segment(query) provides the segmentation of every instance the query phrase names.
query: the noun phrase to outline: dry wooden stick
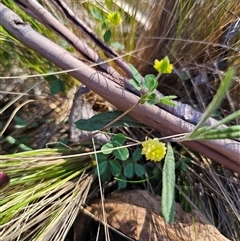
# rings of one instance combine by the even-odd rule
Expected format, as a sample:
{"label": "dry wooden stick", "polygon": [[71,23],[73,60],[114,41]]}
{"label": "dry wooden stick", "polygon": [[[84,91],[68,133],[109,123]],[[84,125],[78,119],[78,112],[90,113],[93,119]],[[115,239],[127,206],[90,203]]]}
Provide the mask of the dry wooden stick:
{"label": "dry wooden stick", "polygon": [[[122,76],[115,70],[112,67],[105,63],[103,63],[103,60],[99,58],[98,54],[92,50],[89,46],[81,42],[77,36],[68,29],[53,16],[36,1],[14,0],[24,11],[54,31],[66,40],[76,49],[83,55],[99,66],[106,73],[102,73],[108,78],[122,86],[126,89],[130,91],[139,96],[140,96],[140,93],[130,85],[128,79]],[[123,59],[114,52],[100,39],[77,18],[62,0],[51,0],[57,8],[61,10],[68,19],[78,26],[81,31],[89,36],[99,47],[103,47],[105,54],[113,58],[113,59],[119,67],[122,67],[124,72],[128,74],[130,77],[134,77],[130,73],[130,68],[126,64]],[[194,125],[198,123],[202,117],[202,113],[195,110],[190,106],[186,104],[179,102],[175,102],[176,106],[174,107],[166,105],[160,103],[156,104],[163,109],[180,118]],[[205,125],[214,125],[217,121],[210,117]],[[164,96],[159,92],[155,91],[156,96],[158,99]]]}
{"label": "dry wooden stick", "polygon": [[[60,68],[64,70],[74,69],[70,74],[84,84],[89,88],[117,107],[119,110],[126,111],[139,101],[140,97],[135,95],[116,83],[112,82],[111,79],[103,75],[72,56],[69,52],[57,45],[34,30],[18,16],[13,12],[2,4],[0,4],[0,24],[16,38],[27,46],[46,58]],[[140,122],[146,124],[162,133],[164,135],[171,135],[184,133],[192,131],[195,126],[179,118],[156,106],[138,105],[128,114]],[[194,141],[184,143],[200,153],[231,169],[240,174],[240,161],[239,157],[240,149],[240,142],[227,139],[223,140],[205,141],[198,142]]]}

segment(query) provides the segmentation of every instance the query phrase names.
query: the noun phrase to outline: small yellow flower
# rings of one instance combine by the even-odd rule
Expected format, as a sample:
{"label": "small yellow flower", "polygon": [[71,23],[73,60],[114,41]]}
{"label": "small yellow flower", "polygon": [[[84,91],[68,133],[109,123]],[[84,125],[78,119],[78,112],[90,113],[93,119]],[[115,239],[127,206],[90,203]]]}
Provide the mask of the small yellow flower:
{"label": "small yellow flower", "polygon": [[146,156],[147,161],[148,160],[151,160],[157,162],[162,160],[166,153],[166,148],[165,144],[161,142],[156,138],[152,139],[150,138],[143,142],[142,143],[143,148],[141,154]]}
{"label": "small yellow flower", "polygon": [[109,13],[107,16],[107,19],[108,23],[114,26],[117,26],[121,24],[122,20],[122,19],[119,13],[117,12],[111,12],[113,13]]}
{"label": "small yellow flower", "polygon": [[171,65],[168,57],[167,55],[165,58],[159,61],[160,60],[155,59],[154,64],[154,68],[160,73],[165,74],[169,73],[168,74],[172,73],[173,67],[172,63]]}

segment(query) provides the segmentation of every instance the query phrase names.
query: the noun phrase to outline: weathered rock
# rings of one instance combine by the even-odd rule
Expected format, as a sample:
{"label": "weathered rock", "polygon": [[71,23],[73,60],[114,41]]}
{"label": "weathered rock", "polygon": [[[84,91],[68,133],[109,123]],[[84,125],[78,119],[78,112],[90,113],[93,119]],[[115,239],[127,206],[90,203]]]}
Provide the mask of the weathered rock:
{"label": "weathered rock", "polygon": [[[175,220],[172,225],[168,225],[160,214],[161,197],[154,195],[142,190],[136,190],[134,191],[130,191],[109,195],[105,201],[105,211],[108,224],[134,239],[145,241],[214,241],[230,241],[222,235],[215,227],[205,220],[199,212],[194,211],[190,214],[183,211],[180,205],[176,202],[175,211]],[[87,209],[97,217],[103,221],[103,212],[100,200],[93,202]]]}

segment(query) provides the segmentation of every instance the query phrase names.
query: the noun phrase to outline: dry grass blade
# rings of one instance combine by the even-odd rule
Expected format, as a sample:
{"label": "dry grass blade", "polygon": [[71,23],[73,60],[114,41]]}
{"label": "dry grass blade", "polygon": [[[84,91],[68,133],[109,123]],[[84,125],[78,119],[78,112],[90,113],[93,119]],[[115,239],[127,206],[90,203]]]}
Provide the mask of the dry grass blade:
{"label": "dry grass blade", "polygon": [[188,167],[188,171],[182,172],[181,177],[179,175],[178,186],[179,193],[184,197],[181,202],[182,206],[185,210],[189,211],[193,208],[198,210],[202,214],[227,237],[232,240],[237,241],[240,234],[239,232],[240,228],[239,224],[240,216],[240,211],[238,203],[240,196],[240,179],[238,174],[229,171],[220,166],[215,165],[212,161],[204,157],[199,157],[192,155],[193,160]]}
{"label": "dry grass blade", "polygon": [[[228,66],[235,68],[237,75],[236,80],[228,95],[228,100],[223,103],[221,113],[225,115],[237,110],[240,106],[238,93],[240,88],[239,81],[239,51],[240,47],[239,34],[239,23],[240,5],[239,1],[195,1],[189,0],[187,1],[161,1],[155,4],[149,15],[153,24],[148,30],[142,31],[138,39],[136,48],[139,50],[134,61],[136,65],[143,75],[148,74],[155,71],[152,65],[154,59],[158,59],[168,55],[174,63],[175,70],[175,74],[164,76],[160,79],[159,86],[159,90],[166,95],[175,93],[184,102],[189,103],[196,108],[203,112],[206,107],[215,93],[220,81],[222,73],[220,70],[225,71]],[[146,50],[141,50],[142,46],[150,46]]]}
{"label": "dry grass blade", "polygon": [[[1,196],[1,224],[2,226],[1,237],[7,240],[64,240],[74,220],[81,205],[85,202],[92,180],[91,174],[84,174],[85,171],[91,169],[95,164],[87,155],[70,158],[64,158],[63,151],[51,149],[32,151],[9,155],[1,156],[1,168],[11,177],[11,182],[9,187],[5,189]],[[48,158],[45,162],[44,158]]]}
{"label": "dry grass blade", "polygon": [[90,186],[92,181],[92,177],[90,176],[86,176],[84,175],[82,179],[81,177],[76,184],[75,189],[70,192],[69,191],[70,195],[67,200],[62,200],[61,205],[61,209],[57,210],[57,209],[54,210],[58,211],[58,214],[54,220],[44,228],[44,230],[37,240],[41,241],[48,240],[53,240],[57,241],[64,240],[68,233],[79,211],[81,206],[85,203]]}

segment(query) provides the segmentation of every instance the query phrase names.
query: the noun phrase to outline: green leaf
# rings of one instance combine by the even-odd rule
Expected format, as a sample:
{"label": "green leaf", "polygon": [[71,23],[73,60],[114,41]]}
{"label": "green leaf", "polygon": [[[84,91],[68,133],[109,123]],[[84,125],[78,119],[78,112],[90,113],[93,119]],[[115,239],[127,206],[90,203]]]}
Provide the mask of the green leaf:
{"label": "green leaf", "polygon": [[182,171],[186,172],[188,169],[186,163],[183,162],[181,165],[181,167]]}
{"label": "green leaf", "polygon": [[134,79],[136,80],[139,85],[143,84],[142,83],[142,78],[140,74],[136,68],[131,64],[128,64],[132,74],[133,74]]}
{"label": "green leaf", "polygon": [[175,197],[174,191],[175,187],[175,163],[173,150],[170,144],[168,142],[167,149],[167,153],[165,158],[165,162],[163,168],[163,180],[162,186],[163,184],[162,191],[162,203],[161,207],[162,211],[162,214],[165,220],[168,224],[170,224],[174,221]]}
{"label": "green leaf", "polygon": [[118,181],[118,187],[121,188],[125,188],[127,184],[126,179],[126,178],[122,172],[120,176],[119,174],[117,181]]}
{"label": "green leaf", "polygon": [[187,169],[187,166],[184,162],[180,160],[181,161],[177,161],[175,164],[175,168],[177,169],[180,168],[184,171],[188,170]]}
{"label": "green leaf", "polygon": [[111,177],[111,170],[109,166],[110,165],[108,165],[104,173],[102,174],[101,175],[101,181],[104,182],[110,181]]}
{"label": "green leaf", "polygon": [[140,102],[142,104],[146,103],[147,100],[148,102],[148,94],[147,93],[145,94],[141,97]]}
{"label": "green leaf", "polygon": [[183,71],[183,72],[179,74],[179,77],[181,81],[185,81],[191,78],[189,73],[185,71]]}
{"label": "green leaf", "polygon": [[111,30],[109,29],[104,33],[103,38],[105,43],[108,43],[110,41],[111,37],[112,33],[111,35]]}
{"label": "green leaf", "polygon": [[170,100],[166,99],[160,99],[158,102],[166,105],[175,107],[176,105],[176,103]]}
{"label": "green leaf", "polygon": [[148,95],[148,99],[147,102],[149,105],[153,105],[157,103],[158,101],[156,98],[156,94],[154,93],[152,93]]}
{"label": "green leaf", "polygon": [[133,162],[129,162],[124,168],[124,175],[128,178],[132,178],[134,173],[134,167]]}
{"label": "green leaf", "polygon": [[158,82],[155,76],[151,74],[148,75],[147,74],[144,78],[143,84],[144,85],[142,86],[147,88],[149,93],[150,93],[156,89],[158,85]]}
{"label": "green leaf", "polygon": [[121,190],[122,189],[126,188],[127,184],[126,182],[122,181],[118,181],[118,186]]}
{"label": "green leaf", "polygon": [[157,165],[153,168],[152,172],[153,176],[157,179],[160,178],[158,177],[162,175],[161,174],[159,167]]}
{"label": "green leaf", "polygon": [[139,177],[144,176],[142,175],[146,172],[145,171],[142,165],[138,164],[139,163],[134,163],[134,168],[135,174]]}
{"label": "green leaf", "polygon": [[100,21],[101,23],[103,20],[102,15],[100,11],[96,8],[91,9],[90,11],[94,18]]}
{"label": "green leaf", "polygon": [[107,143],[105,144],[101,147],[101,149],[102,153],[106,155],[112,153],[113,149],[112,151],[113,145],[112,143]]}
{"label": "green leaf", "polygon": [[[108,124],[121,115],[124,112],[118,111],[113,111],[115,112],[110,112],[100,113],[96,115],[95,115],[89,119],[84,119],[78,120],[75,124],[78,129],[89,131],[95,131],[101,129]],[[125,116],[123,117],[112,125],[111,127],[122,127],[120,126],[127,127],[143,127],[143,125],[139,123],[135,120],[129,116]]]}
{"label": "green leaf", "polygon": [[140,85],[135,79],[130,79],[129,82],[136,90],[140,91],[142,87]]}
{"label": "green leaf", "polygon": [[58,78],[54,75],[51,75],[44,77],[45,80],[49,82],[52,82],[58,80]]}
{"label": "green leaf", "polygon": [[17,125],[15,125],[15,128],[19,129],[22,128],[26,127],[27,123],[25,120],[19,117],[15,116],[14,119]]}
{"label": "green leaf", "polygon": [[178,97],[173,95],[171,96],[166,96],[159,99],[158,102],[166,105],[172,106],[176,106],[176,103],[170,100],[176,99]]}
{"label": "green leaf", "polygon": [[51,75],[46,77],[45,76],[45,80],[47,80],[50,84],[50,91],[52,95],[57,94],[61,92],[64,92],[66,89],[64,82],[56,77],[57,76]]}
{"label": "green leaf", "polygon": [[152,93],[147,95],[149,101],[150,100],[156,100],[156,96],[157,97],[155,93]]}
{"label": "green leaf", "polygon": [[128,159],[129,157],[129,150],[126,148],[120,148],[122,149],[117,149],[113,151],[113,153],[115,156],[116,157],[120,160],[124,161]]}
{"label": "green leaf", "polygon": [[158,102],[158,100],[156,98],[156,94],[154,93],[148,94],[150,93],[148,93],[144,94],[141,98],[141,99],[140,103],[142,104],[147,103],[151,105],[152,105]]}
{"label": "green leaf", "polygon": [[183,171],[187,171],[188,170],[188,166],[191,162],[191,159],[187,157],[182,160],[178,160],[180,161],[175,162],[175,169],[181,168]]}
{"label": "green leaf", "polygon": [[29,147],[24,144],[19,144],[19,148],[24,151],[29,151],[33,150],[33,149]]}
{"label": "green leaf", "polygon": [[103,21],[101,26],[103,30],[104,29],[108,29],[109,27],[107,21]]}
{"label": "green leaf", "polygon": [[114,176],[118,176],[121,172],[122,171],[122,167],[120,163],[118,162],[120,161],[114,160],[110,160],[109,163],[110,161],[112,175]]}
{"label": "green leaf", "polygon": [[141,148],[137,148],[137,150],[136,148],[132,155],[133,162],[134,160],[135,162],[141,159],[142,157],[142,153],[141,155],[142,149]]}
{"label": "green leaf", "polygon": [[17,143],[17,141],[14,137],[10,136],[7,136],[6,139],[8,143],[13,144]]}
{"label": "green leaf", "polygon": [[[103,174],[106,170],[108,166],[108,161],[102,161],[104,162],[100,162],[98,165],[99,169],[99,174],[102,175],[103,175]],[[95,173],[97,175],[98,175],[98,171],[96,166]]]}
{"label": "green leaf", "polygon": [[149,105],[155,105],[158,101],[155,99],[151,100],[148,100],[146,103]]}
{"label": "green leaf", "polygon": [[39,123],[35,121],[31,123],[31,128],[35,128],[39,126]]}
{"label": "green leaf", "polygon": [[120,50],[124,50],[125,49],[124,45],[118,42],[114,42],[110,43],[110,46],[114,48],[115,49]]}
{"label": "green leaf", "polygon": [[125,134],[124,136],[122,133],[119,133],[117,134],[112,138],[111,143],[112,143],[114,147],[118,147],[123,145],[126,140]]}
{"label": "green leaf", "polygon": [[50,91],[52,95],[57,94],[61,92],[64,92],[65,90],[65,86],[63,82],[64,81],[62,81],[58,79],[58,80],[51,82],[50,87]]}
{"label": "green leaf", "polygon": [[108,159],[106,155],[102,153],[97,153],[97,157],[98,163],[103,161],[107,161]]}

